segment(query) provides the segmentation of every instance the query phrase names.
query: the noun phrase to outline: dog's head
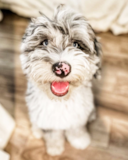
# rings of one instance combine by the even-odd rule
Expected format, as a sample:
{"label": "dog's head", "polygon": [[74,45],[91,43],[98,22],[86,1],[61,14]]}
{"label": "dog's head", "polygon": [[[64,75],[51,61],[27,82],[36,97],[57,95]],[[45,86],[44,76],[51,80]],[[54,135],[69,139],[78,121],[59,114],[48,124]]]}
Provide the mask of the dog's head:
{"label": "dog's head", "polygon": [[29,80],[34,82],[38,86],[43,89],[50,95],[54,97],[57,96],[62,96],[70,94],[70,89],[79,85],[87,85],[95,75],[95,77],[99,76],[101,56],[101,51],[100,46],[97,40],[94,32],[91,27],[88,23],[84,16],[75,12],[69,8],[64,5],[57,6],[57,8],[53,19],[50,19],[44,15],[40,17],[33,19],[28,27],[24,36],[21,49],[22,51],[21,57],[22,67],[24,72],[27,76]]}

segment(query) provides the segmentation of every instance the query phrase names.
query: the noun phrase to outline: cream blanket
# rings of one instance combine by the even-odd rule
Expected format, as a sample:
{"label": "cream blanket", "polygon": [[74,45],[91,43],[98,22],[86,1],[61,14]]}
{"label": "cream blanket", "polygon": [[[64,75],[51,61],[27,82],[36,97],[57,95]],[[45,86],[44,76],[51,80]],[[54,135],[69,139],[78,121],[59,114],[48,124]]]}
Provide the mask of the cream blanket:
{"label": "cream blanket", "polygon": [[[70,6],[74,9],[84,14],[87,19],[88,19],[95,31],[100,32],[105,32],[109,30],[110,30],[116,35],[127,33],[128,33],[128,0],[20,0],[1,0],[0,4],[0,8],[5,8],[9,9],[18,14],[22,16],[29,17],[35,17],[39,15],[39,11],[41,11],[45,14],[50,17],[53,13],[54,9],[57,5],[61,3],[66,4]],[[2,19],[2,15],[0,12],[0,19]]]}

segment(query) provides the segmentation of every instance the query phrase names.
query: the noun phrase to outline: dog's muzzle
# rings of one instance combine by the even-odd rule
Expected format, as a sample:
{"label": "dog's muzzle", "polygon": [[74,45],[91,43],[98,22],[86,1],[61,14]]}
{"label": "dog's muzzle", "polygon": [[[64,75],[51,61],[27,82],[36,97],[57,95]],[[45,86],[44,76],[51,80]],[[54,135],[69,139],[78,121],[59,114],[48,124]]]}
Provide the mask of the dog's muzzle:
{"label": "dog's muzzle", "polygon": [[57,75],[55,76],[58,76],[62,78],[63,78],[70,74],[71,70],[71,68],[70,64],[69,64],[66,62],[58,62],[56,63],[52,66],[52,68],[53,72]]}
{"label": "dog's muzzle", "polygon": [[[59,78],[63,78],[69,75],[71,71],[71,66],[66,62],[59,62],[55,63],[52,67],[52,71],[56,74],[54,75],[61,77]],[[51,90],[54,95],[59,96],[63,96],[67,94],[69,89],[69,82],[62,81],[60,82],[55,81],[51,83]]]}

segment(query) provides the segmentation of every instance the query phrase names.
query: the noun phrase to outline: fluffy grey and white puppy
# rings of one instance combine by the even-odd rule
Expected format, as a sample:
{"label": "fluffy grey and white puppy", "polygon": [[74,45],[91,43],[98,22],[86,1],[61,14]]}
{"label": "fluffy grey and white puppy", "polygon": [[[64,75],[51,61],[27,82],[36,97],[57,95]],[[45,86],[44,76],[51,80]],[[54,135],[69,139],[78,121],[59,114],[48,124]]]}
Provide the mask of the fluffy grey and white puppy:
{"label": "fluffy grey and white puppy", "polygon": [[95,116],[92,114],[95,108],[93,101],[93,94],[91,88],[92,79],[98,77],[100,72],[101,56],[101,49],[93,30],[84,17],[64,5],[59,5],[52,20],[43,15],[40,17],[33,19],[27,29],[23,39],[21,50],[22,50],[21,59],[22,67],[25,75],[27,76],[28,84],[26,99],[29,112],[30,119],[32,126],[33,133],[37,138],[41,138],[43,136],[46,143],[47,152],[51,155],[58,155],[62,153],[64,149],[65,136],[72,146],[79,149],[85,149],[90,143],[90,137],[86,127],[87,122]]}

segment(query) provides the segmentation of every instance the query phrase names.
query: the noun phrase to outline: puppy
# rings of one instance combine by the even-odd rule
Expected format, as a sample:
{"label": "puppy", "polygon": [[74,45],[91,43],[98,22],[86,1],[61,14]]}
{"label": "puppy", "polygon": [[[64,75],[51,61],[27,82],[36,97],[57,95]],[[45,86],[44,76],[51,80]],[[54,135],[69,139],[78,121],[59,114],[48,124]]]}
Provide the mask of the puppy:
{"label": "puppy", "polygon": [[21,49],[22,53],[20,57],[23,71],[27,78],[28,82],[26,100],[29,112],[30,119],[32,126],[32,131],[36,138],[40,138],[43,137],[46,143],[47,153],[51,155],[60,155],[64,150],[65,137],[73,147],[80,149],[85,149],[90,143],[90,136],[86,128],[86,123],[95,117],[94,113],[95,107],[93,101],[93,95],[91,87],[92,79],[96,78],[100,75],[101,57],[101,49],[94,32],[84,17],[64,5],[58,6],[52,20],[42,14],[39,18],[34,18],[28,27],[23,38]]}

